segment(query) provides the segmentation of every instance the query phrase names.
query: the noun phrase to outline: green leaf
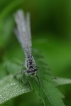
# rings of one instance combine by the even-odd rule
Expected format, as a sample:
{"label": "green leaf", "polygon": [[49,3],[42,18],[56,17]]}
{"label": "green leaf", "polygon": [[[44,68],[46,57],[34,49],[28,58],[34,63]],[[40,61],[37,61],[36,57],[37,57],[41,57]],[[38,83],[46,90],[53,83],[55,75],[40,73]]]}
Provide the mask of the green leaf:
{"label": "green leaf", "polygon": [[40,87],[37,81],[32,79],[30,76],[30,80],[29,80],[34,90],[35,91],[36,91],[39,96],[39,98],[40,98],[44,101],[44,105],[47,106],[47,105],[50,106],[65,106],[63,102],[62,101],[63,96],[64,97],[56,87],[56,83],[55,85],[54,80],[53,82],[50,74],[49,76],[49,73],[45,71],[48,71],[44,68],[43,67],[40,71],[39,69],[39,74],[38,74],[40,81]]}
{"label": "green leaf", "polygon": [[60,87],[60,85],[71,84],[71,79],[63,78],[57,78],[53,80],[59,85]]}
{"label": "green leaf", "polygon": [[[0,80],[5,76],[6,76],[7,73],[6,73],[5,69],[1,63],[0,65]],[[2,70],[2,71],[1,72],[1,70]]]}
{"label": "green leaf", "polygon": [[[6,98],[7,98],[5,101],[4,99],[4,103],[7,99],[9,100],[9,99],[17,96],[24,93],[24,92],[21,91],[24,90],[25,88],[25,94],[26,92],[35,91],[39,97],[40,100],[41,98],[42,102],[43,100],[44,106],[65,106],[62,100],[63,96],[64,97],[56,87],[57,87],[57,85],[54,80],[54,76],[52,75],[48,69],[49,69],[47,65],[44,61],[42,57],[42,56],[37,55],[40,53],[35,53],[34,55],[37,65],[38,69],[37,74],[39,78],[39,82],[38,79],[35,77],[26,76],[27,81],[28,81],[27,85],[25,85],[25,81],[24,77],[21,77],[23,82],[24,82],[23,87],[22,84],[22,83],[17,80],[16,81],[13,77],[11,78],[12,77],[7,77],[4,79],[3,80],[3,84],[4,82],[3,86],[1,86],[0,90],[2,97],[6,95],[5,99]],[[21,70],[22,66],[18,66],[20,65],[7,61],[9,62],[5,62],[7,63],[3,65],[7,66],[7,71],[8,69],[10,73],[15,74],[15,72],[19,72]],[[13,85],[11,89],[11,84],[12,82],[17,84],[18,88],[19,87],[22,86],[22,90],[19,88],[17,90],[19,89],[19,91],[16,91],[16,87],[15,84],[13,88]],[[5,90],[7,93],[3,93],[4,89],[3,91],[1,90],[5,88],[6,84],[8,87],[9,84],[10,86],[10,88],[6,88],[6,90]],[[14,94],[13,93],[12,91],[12,94],[10,94],[13,89],[14,92],[14,88],[15,90]],[[7,96],[6,94],[8,93],[8,97]],[[14,95],[16,92],[17,95]],[[7,84],[7,80],[8,82],[8,86]],[[2,102],[3,100],[3,99],[1,100]],[[14,96],[9,96],[12,95]],[[29,85],[30,83],[30,87]],[[1,101],[0,103],[2,103]],[[22,93],[19,93],[20,92]]]}
{"label": "green leaf", "polygon": [[29,87],[29,82],[28,84],[22,83],[14,78],[13,75],[10,75],[6,77],[1,80],[0,81],[0,104],[1,104],[10,99],[17,96],[22,94],[25,93],[32,91],[31,90],[30,85]]}
{"label": "green leaf", "polygon": [[[35,77],[34,79],[30,77],[29,79],[32,86],[34,90],[35,91],[36,91],[39,96],[43,101],[45,106],[48,106],[46,105],[51,106],[65,106],[62,100],[63,96],[64,98],[63,94],[61,94],[59,90],[55,87],[57,87],[57,85],[54,81],[53,78],[54,80],[54,76],[51,75],[50,71],[49,71],[47,66],[45,64],[43,60],[42,59],[40,63],[39,59],[41,58],[38,58],[37,57],[40,57],[37,55],[36,57],[35,55],[36,59],[36,63],[38,64],[40,68],[38,68],[38,76],[40,81],[40,85],[38,81],[38,79],[37,81]],[[36,53],[38,54],[40,53]]]}

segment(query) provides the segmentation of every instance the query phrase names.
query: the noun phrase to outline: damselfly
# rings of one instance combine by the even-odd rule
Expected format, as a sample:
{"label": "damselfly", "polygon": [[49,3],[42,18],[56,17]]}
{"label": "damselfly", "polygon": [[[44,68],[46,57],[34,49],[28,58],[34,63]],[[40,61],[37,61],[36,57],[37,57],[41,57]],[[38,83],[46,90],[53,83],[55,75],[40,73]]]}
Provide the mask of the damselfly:
{"label": "damselfly", "polygon": [[20,43],[25,54],[25,65],[26,69],[25,74],[26,72],[29,76],[29,74],[32,76],[36,76],[38,78],[36,74],[37,70],[34,58],[33,59],[32,53],[31,46],[32,48],[31,38],[30,23],[30,14],[29,13],[25,14],[27,15],[25,16],[23,11],[22,10],[18,10],[14,15],[15,21],[17,25],[17,29],[15,31],[17,37]]}

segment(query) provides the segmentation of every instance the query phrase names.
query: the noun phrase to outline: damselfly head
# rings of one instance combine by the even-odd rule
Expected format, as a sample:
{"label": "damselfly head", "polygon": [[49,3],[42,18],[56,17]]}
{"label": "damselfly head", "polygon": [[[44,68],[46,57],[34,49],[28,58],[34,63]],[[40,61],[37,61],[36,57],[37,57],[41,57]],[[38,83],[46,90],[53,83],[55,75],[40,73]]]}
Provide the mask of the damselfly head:
{"label": "damselfly head", "polygon": [[32,76],[36,76],[37,68],[32,68],[28,70],[27,69],[27,73],[31,75]]}

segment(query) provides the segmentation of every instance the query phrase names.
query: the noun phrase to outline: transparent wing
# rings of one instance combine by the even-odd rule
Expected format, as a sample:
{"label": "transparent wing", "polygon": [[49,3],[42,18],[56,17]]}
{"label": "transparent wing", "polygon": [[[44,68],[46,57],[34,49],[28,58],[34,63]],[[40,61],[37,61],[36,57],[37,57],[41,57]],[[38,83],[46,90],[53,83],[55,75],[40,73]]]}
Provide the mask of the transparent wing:
{"label": "transparent wing", "polygon": [[31,53],[31,40],[30,29],[30,25],[29,18],[30,20],[29,14],[27,14],[27,18],[26,20],[24,14],[22,10],[17,11],[14,15],[14,16],[17,26],[17,30],[15,30],[16,35],[18,39],[21,44],[22,48],[23,48],[25,53]]}
{"label": "transparent wing", "polygon": [[14,32],[17,38],[21,45],[21,41],[19,37],[19,33],[16,27],[14,30]]}
{"label": "transparent wing", "polygon": [[30,47],[32,46],[31,41],[31,35],[30,22],[30,14],[29,11],[26,15],[26,23],[27,27],[28,39]]}

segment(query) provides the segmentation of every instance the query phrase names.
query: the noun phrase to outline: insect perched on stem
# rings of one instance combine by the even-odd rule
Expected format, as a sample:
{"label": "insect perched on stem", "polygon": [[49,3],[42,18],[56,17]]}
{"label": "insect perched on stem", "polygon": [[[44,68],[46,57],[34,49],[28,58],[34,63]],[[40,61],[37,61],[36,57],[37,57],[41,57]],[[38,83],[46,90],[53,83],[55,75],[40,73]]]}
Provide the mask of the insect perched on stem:
{"label": "insect perched on stem", "polygon": [[[23,11],[22,10],[18,10],[14,15],[15,21],[17,25],[17,29],[15,31],[17,37],[24,51],[25,55],[25,66],[26,68],[25,73],[26,73],[32,76],[36,76],[37,78],[38,79],[37,73],[36,75],[37,70],[34,58],[33,58],[31,49],[32,45],[31,42],[31,38],[30,23],[30,14],[28,13],[26,14],[26,18]],[[23,71],[24,73],[24,70]]]}

